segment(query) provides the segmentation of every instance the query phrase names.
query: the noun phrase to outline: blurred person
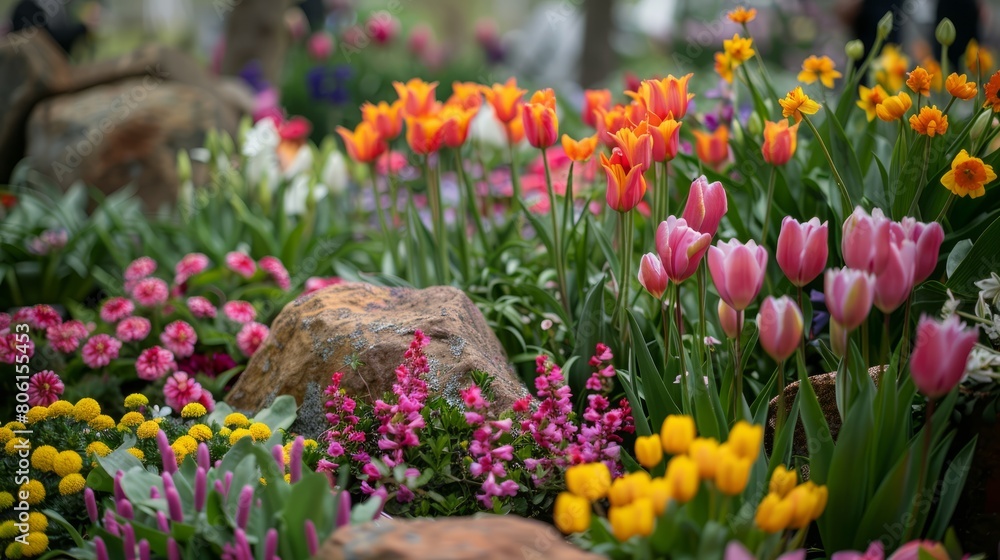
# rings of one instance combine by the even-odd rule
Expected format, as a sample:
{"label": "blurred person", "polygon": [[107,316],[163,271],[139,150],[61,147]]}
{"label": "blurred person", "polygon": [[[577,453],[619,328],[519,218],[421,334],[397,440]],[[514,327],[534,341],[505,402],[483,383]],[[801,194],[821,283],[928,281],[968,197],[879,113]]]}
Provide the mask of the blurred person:
{"label": "blurred person", "polygon": [[69,2],[54,0],[21,0],[15,6],[11,14],[11,32],[17,32],[30,29],[44,29],[64,52],[69,54],[75,44],[89,34],[89,29],[85,24],[71,16],[66,9]]}

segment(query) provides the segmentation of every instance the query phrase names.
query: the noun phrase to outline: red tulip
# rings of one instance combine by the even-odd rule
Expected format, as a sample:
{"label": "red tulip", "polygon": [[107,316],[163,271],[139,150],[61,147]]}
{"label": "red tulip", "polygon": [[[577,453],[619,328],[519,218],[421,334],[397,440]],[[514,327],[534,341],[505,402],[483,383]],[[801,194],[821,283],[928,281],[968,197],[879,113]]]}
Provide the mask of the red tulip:
{"label": "red tulip", "polygon": [[708,249],[711,242],[711,235],[699,232],[689,227],[683,218],[679,219],[670,215],[665,222],[661,222],[657,229],[655,239],[657,251],[664,269],[668,277],[676,283],[681,283],[692,275],[696,271],[702,257]]}
{"label": "red tulip", "polygon": [[688,226],[700,232],[714,236],[717,231],[722,218],[728,210],[727,195],[725,189],[719,181],[708,183],[707,178],[703,175],[692,182],[682,218],[686,221]]}
{"label": "red tulip", "polygon": [[772,296],[768,296],[761,305],[757,318],[757,322],[760,343],[766,352],[775,360],[779,362],[786,360],[793,354],[798,347],[803,334],[803,317],[797,305],[787,295],[777,299]]}
{"label": "red tulip", "polygon": [[913,286],[916,252],[916,245],[908,239],[899,244],[891,244],[884,268],[876,277],[874,297],[874,303],[876,307],[885,313],[890,313],[899,307],[908,298]]}
{"label": "red tulip", "polygon": [[866,319],[869,313],[874,299],[875,279],[871,274],[861,271],[847,268],[827,270],[824,282],[826,305],[832,319],[836,321],[847,330],[854,330]]}
{"label": "red tulip", "polygon": [[820,223],[815,217],[804,223],[799,222],[790,216],[786,216],[783,220],[777,246],[776,259],[780,268],[793,285],[801,287],[811,282],[822,273],[825,268],[828,256],[828,227],[827,222]]}
{"label": "red tulip", "polygon": [[666,289],[668,281],[668,277],[658,256],[654,253],[647,253],[641,258],[638,276],[639,283],[656,299],[660,299]]}
{"label": "red tulip", "polygon": [[643,174],[643,167],[629,167],[623,157],[620,149],[616,148],[609,160],[602,152],[600,161],[606,172],[607,178],[607,184],[606,201],[611,208],[619,212],[627,212],[633,209],[643,199],[647,186]]}
{"label": "red tulip", "polygon": [[910,360],[910,369],[914,382],[921,393],[932,399],[942,397],[951,391],[961,380],[965,372],[966,362],[978,338],[976,328],[968,329],[954,314],[941,323],[926,316],[922,316],[918,324],[915,347]]}
{"label": "red tulip", "polygon": [[875,274],[880,273],[886,262],[891,242],[891,221],[885,217],[881,210],[876,208],[869,216],[859,205],[843,225],[842,250],[845,264],[850,268],[864,271]]}
{"label": "red tulip", "polygon": [[708,255],[708,265],[713,281],[720,296],[727,304],[739,311],[744,311],[757,296],[763,284],[768,256],[766,249],[751,240],[745,244],[734,239],[727,242],[719,242],[716,246],[710,247]]}

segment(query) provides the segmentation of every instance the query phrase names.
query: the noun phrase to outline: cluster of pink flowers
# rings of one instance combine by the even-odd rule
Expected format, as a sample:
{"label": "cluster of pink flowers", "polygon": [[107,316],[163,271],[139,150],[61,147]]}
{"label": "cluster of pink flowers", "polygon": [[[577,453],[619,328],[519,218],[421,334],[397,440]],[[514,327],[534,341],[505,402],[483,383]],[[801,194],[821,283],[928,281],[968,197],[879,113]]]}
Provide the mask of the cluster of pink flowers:
{"label": "cluster of pink flowers", "polygon": [[[335,459],[350,454],[352,460],[361,463],[371,462],[368,454],[361,450],[361,446],[366,442],[366,433],[357,429],[359,418],[355,413],[357,403],[341,387],[343,372],[335,372],[332,377],[330,385],[325,389],[324,393],[328,398],[325,404],[327,410],[326,417],[331,426],[323,435],[322,439],[328,443],[327,455]],[[326,472],[332,472],[339,468],[339,463],[323,459],[318,462],[318,470]]]}
{"label": "cluster of pink flowers", "polygon": [[[531,434],[535,442],[545,452],[540,458],[529,458],[524,461],[528,470],[537,472],[540,467],[545,474],[555,467],[564,467],[569,463],[562,451],[574,440],[579,427],[570,419],[573,412],[571,388],[566,384],[560,367],[552,362],[547,356],[539,355],[536,359],[536,371],[535,386],[539,403],[529,417],[521,422],[521,429]],[[524,413],[531,410],[532,397],[527,396],[514,403],[514,411]],[[532,476],[537,486],[545,480],[546,474]]]}
{"label": "cluster of pink flowers", "polygon": [[164,388],[164,393],[166,405],[178,411],[188,404],[194,402],[202,404],[210,412],[214,410],[215,402],[211,392],[206,390],[186,372],[178,371],[167,379]]}
{"label": "cluster of pink flowers", "polygon": [[474,429],[472,441],[469,446],[469,451],[473,461],[469,468],[472,475],[476,477],[487,476],[477,497],[485,508],[493,508],[493,497],[515,496],[519,488],[515,480],[502,480],[508,476],[507,462],[513,460],[513,445],[497,445],[502,437],[511,431],[513,422],[510,418],[489,421],[485,418],[489,404],[483,396],[481,388],[474,384],[471,387],[460,391],[466,410],[465,415],[466,423]]}
{"label": "cluster of pink flowers", "polygon": [[342,279],[338,277],[329,277],[325,278],[321,277],[311,277],[306,280],[303,293],[302,295],[308,295],[324,288],[342,283]]}
{"label": "cluster of pink flowers", "polygon": [[612,382],[615,372],[612,362],[613,356],[609,348],[602,343],[597,343],[596,353],[588,362],[595,370],[586,383],[586,388],[598,392],[588,395],[588,404],[583,415],[583,420],[575,442],[566,449],[572,464],[588,463],[600,461],[604,462],[615,476],[622,474],[622,468],[619,460],[622,437],[618,434],[622,432],[631,433],[634,429],[634,423],[627,399],[622,399],[617,408],[611,408],[607,395],[612,390]]}

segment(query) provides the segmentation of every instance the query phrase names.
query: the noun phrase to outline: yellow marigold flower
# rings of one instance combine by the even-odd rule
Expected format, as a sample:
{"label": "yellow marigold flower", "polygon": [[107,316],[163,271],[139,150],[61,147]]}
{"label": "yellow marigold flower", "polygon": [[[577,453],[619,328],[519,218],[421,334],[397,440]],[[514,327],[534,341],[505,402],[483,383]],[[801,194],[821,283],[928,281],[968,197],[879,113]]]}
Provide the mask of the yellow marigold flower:
{"label": "yellow marigold flower", "polygon": [[20,532],[15,526],[14,520],[8,520],[0,523],[0,539],[10,539],[16,536]]}
{"label": "yellow marigold flower", "polygon": [[17,421],[11,421],[4,425],[3,427],[13,431],[16,430],[25,430],[26,428],[25,424]]}
{"label": "yellow marigold flower", "polygon": [[986,75],[993,67],[994,62],[992,53],[988,49],[981,47],[974,38],[967,43],[965,54],[965,59],[966,65],[970,73],[974,75]]}
{"label": "yellow marigold flower", "polygon": [[13,438],[14,434],[12,430],[8,428],[4,427],[0,429],[0,444],[5,444]]}
{"label": "yellow marigold flower", "polygon": [[835,64],[833,60],[827,56],[818,57],[813,54],[803,61],[801,70],[797,77],[798,81],[809,84],[820,81],[824,87],[833,89],[835,79],[842,77],[841,73],[835,69]]}
{"label": "yellow marigold flower", "polygon": [[89,456],[95,454],[100,457],[104,457],[110,454],[112,450],[104,443],[100,441],[94,441],[87,446],[86,451],[86,455]]}
{"label": "yellow marigold flower", "polygon": [[45,552],[49,546],[49,541],[47,535],[42,532],[29,532],[26,537],[27,543],[26,545],[22,543],[20,550],[20,554],[24,557],[32,557],[39,556]]}
{"label": "yellow marigold flower", "polygon": [[796,470],[786,469],[784,465],[779,465],[772,474],[769,484],[769,492],[776,495],[780,498],[784,498],[797,484],[797,475]]}
{"label": "yellow marigold flower", "polygon": [[1000,112],[1000,70],[993,74],[984,88],[985,94],[985,102],[983,106],[985,108],[991,108],[993,112]]}
{"label": "yellow marigold flower", "polygon": [[251,436],[255,442],[261,442],[265,441],[271,437],[271,430],[266,424],[259,422],[255,422],[249,426],[249,431]]}
{"label": "yellow marigold flower", "polygon": [[688,450],[688,454],[697,465],[700,478],[707,480],[711,480],[715,478],[718,461],[718,455],[719,445],[714,438],[696,438],[691,444]]}
{"label": "yellow marigold flower", "polygon": [[21,549],[22,546],[20,542],[12,541],[6,548],[4,552],[6,557],[12,560],[16,560],[22,558]]}
{"label": "yellow marigold flower", "polygon": [[730,55],[725,52],[717,52],[714,56],[714,68],[718,75],[728,83],[732,83],[733,79],[734,71],[738,63],[735,63]]}
{"label": "yellow marigold flower", "polygon": [[155,438],[160,430],[159,424],[154,421],[151,420],[142,422],[137,429],[136,432],[137,437],[141,439],[150,439]]}
{"label": "yellow marigold flower", "polygon": [[303,443],[305,449],[314,449],[318,447],[318,443],[316,440],[312,439],[305,439]]}
{"label": "yellow marigold flower", "polygon": [[193,438],[198,441],[206,441],[212,438],[213,435],[210,427],[204,424],[195,424],[189,428],[188,433]]}
{"label": "yellow marigold flower", "polygon": [[910,108],[912,104],[910,96],[905,92],[901,91],[898,95],[888,97],[876,106],[876,114],[880,120],[891,122],[900,119]]}
{"label": "yellow marigold flower", "polygon": [[59,400],[48,406],[48,417],[52,418],[71,415],[73,413],[74,407],[72,403],[64,400]]}
{"label": "yellow marigold flower", "polygon": [[557,528],[565,534],[584,532],[589,528],[591,519],[591,504],[586,498],[567,492],[561,492],[556,498],[554,506],[553,520]]}
{"label": "yellow marigold flower", "polygon": [[820,110],[821,106],[806,95],[801,87],[797,87],[787,93],[784,99],[779,100],[779,103],[783,109],[782,114],[785,117],[794,117],[796,123],[802,119],[802,114],[814,114]]}
{"label": "yellow marigold flower", "polygon": [[635,448],[635,456],[638,461],[643,467],[650,468],[654,467],[660,463],[663,457],[663,450],[660,438],[656,435],[640,436],[636,439]]}
{"label": "yellow marigold flower", "polygon": [[48,518],[40,512],[33,511],[29,513],[28,520],[29,532],[44,532],[48,526]]}
{"label": "yellow marigold flower", "polygon": [[669,415],[664,421],[660,431],[660,436],[663,449],[666,453],[674,455],[687,453],[688,449],[696,435],[696,430],[694,420],[691,416],[683,415]]}
{"label": "yellow marigold flower", "polygon": [[43,501],[46,496],[46,492],[44,486],[40,481],[34,479],[33,478],[19,487],[18,495],[23,492],[28,495],[27,501],[29,505],[35,505]]}
{"label": "yellow marigold flower", "polygon": [[129,412],[122,416],[121,420],[121,424],[125,426],[132,427],[142,424],[145,420],[141,413],[132,411],[133,412]]}
{"label": "yellow marigold flower", "polygon": [[47,407],[39,406],[34,406],[27,412],[26,419],[29,424],[34,424],[41,421],[46,419],[48,416],[48,411]]}
{"label": "yellow marigold flower", "polygon": [[759,528],[766,533],[774,533],[782,531],[787,528],[791,520],[792,506],[791,502],[783,499],[776,494],[770,493],[762,499],[757,509],[755,517],[755,522]]}
{"label": "yellow marigold flower", "polygon": [[918,65],[913,71],[909,72],[906,84],[916,95],[929,96],[932,79],[932,75],[927,70]]}
{"label": "yellow marigold flower", "polygon": [[59,477],[64,477],[70,474],[77,473],[81,470],[83,463],[81,456],[76,451],[68,450],[59,453],[55,458],[52,465],[52,469]]}
{"label": "yellow marigold flower", "polygon": [[755,52],[752,46],[752,38],[741,38],[738,34],[734,34],[732,39],[724,40],[723,47],[726,54],[732,59],[734,63],[739,64],[745,62],[754,56]]}
{"label": "yellow marigold flower", "polygon": [[207,410],[205,406],[197,402],[192,402],[184,406],[181,411],[181,416],[184,418],[199,418],[207,414]]}
{"label": "yellow marigold flower", "polygon": [[195,452],[198,446],[198,441],[193,437],[189,435],[182,435],[176,439],[173,445],[178,446],[185,450],[185,454],[189,454]]}
{"label": "yellow marigold flower", "polygon": [[141,462],[145,462],[145,456],[142,450],[135,447],[131,447],[126,451],[137,458]]}
{"label": "yellow marigold flower", "polygon": [[756,460],[760,452],[763,439],[764,429],[762,425],[756,425],[741,419],[733,427],[726,442],[730,449],[736,456],[748,459],[752,462]]}
{"label": "yellow marigold flower", "polygon": [[30,441],[25,438],[19,436],[15,436],[6,443],[5,450],[8,455],[13,455],[18,453],[22,449],[31,449]]}
{"label": "yellow marigold flower", "polygon": [[81,421],[88,422],[94,418],[101,414],[101,408],[99,404],[95,399],[87,397],[79,400],[74,406],[73,411],[73,415],[76,420]]}
{"label": "yellow marigold flower", "polygon": [[31,460],[31,465],[36,469],[43,472],[48,472],[52,470],[54,462],[59,452],[54,446],[44,445],[39,447],[32,453]]}
{"label": "yellow marigold flower", "polygon": [[9,492],[0,492],[0,511],[2,511],[12,507],[14,500],[13,495]]}
{"label": "yellow marigold flower", "polygon": [[218,432],[217,432],[219,436],[224,437],[229,437],[232,432],[233,431],[226,427],[222,427],[224,428],[220,428]]}
{"label": "yellow marigold flower", "polygon": [[992,166],[984,163],[982,159],[974,157],[970,157],[967,151],[963,149],[954,158],[951,165],[951,169],[942,176],[941,182],[946,188],[959,197],[969,196],[973,199],[985,195],[985,186],[998,178]]}
{"label": "yellow marigold flower", "polygon": [[959,75],[956,73],[951,73],[945,81],[945,87],[950,94],[958,99],[967,100],[974,98],[978,92],[977,84],[974,82],[968,82],[966,74]]}
{"label": "yellow marigold flower", "polygon": [[100,431],[110,429],[114,427],[115,423],[112,417],[102,414],[89,421],[88,424],[90,428],[96,431]]}
{"label": "yellow marigold flower", "polygon": [[127,396],[124,401],[125,408],[129,410],[134,410],[149,404],[148,398],[144,395],[139,393],[134,393]]}
{"label": "yellow marigold flower", "polygon": [[757,14],[757,10],[753,8],[747,9],[742,6],[738,6],[736,9],[732,10],[727,13],[727,18],[731,21],[735,23],[744,25],[754,20]]}
{"label": "yellow marigold flower", "polygon": [[740,456],[730,443],[720,446],[719,459],[715,479],[716,486],[724,495],[733,496],[741,494],[747,485],[752,464],[750,459]]}
{"label": "yellow marigold flower", "polygon": [[250,423],[247,417],[241,413],[231,413],[225,417],[223,423],[226,427],[233,428],[246,428]]}
{"label": "yellow marigold flower", "polygon": [[700,481],[697,464],[689,457],[684,455],[679,455],[672,458],[668,463],[665,476],[670,486],[671,495],[678,503],[682,504],[687,502],[694,498],[698,491],[700,485]]}
{"label": "yellow marigold flower", "polygon": [[912,129],[918,133],[932,138],[936,135],[942,135],[947,131],[948,125],[948,119],[936,106],[928,107],[921,107],[919,114],[912,115],[909,120]]}
{"label": "yellow marigold flower", "polygon": [[590,501],[594,501],[605,497],[612,483],[611,474],[606,465],[601,462],[571,466],[566,470],[565,477],[567,490]]}
{"label": "yellow marigold flower", "polygon": [[245,437],[252,437],[249,429],[243,428],[239,428],[232,431],[229,437],[230,445],[235,445],[237,441]]}

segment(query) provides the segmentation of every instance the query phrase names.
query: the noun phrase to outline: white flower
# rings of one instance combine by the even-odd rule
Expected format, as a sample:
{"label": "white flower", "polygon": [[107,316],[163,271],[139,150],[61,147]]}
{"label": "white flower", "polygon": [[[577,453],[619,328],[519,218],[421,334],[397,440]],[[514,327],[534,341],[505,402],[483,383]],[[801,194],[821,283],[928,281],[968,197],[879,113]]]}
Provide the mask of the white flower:
{"label": "white flower", "polygon": [[990,278],[985,279],[975,282],[975,285],[981,290],[979,296],[987,300],[992,300],[993,305],[1000,306],[1000,277],[997,273],[993,272]]}
{"label": "white flower", "polygon": [[281,175],[280,165],[276,150],[280,140],[276,127],[271,119],[263,119],[257,123],[246,133],[241,152],[246,160],[246,177],[249,183],[255,186],[263,183],[269,193],[276,187],[278,179]]}
{"label": "white flower", "polygon": [[996,380],[1000,380],[1000,353],[980,345],[976,345],[970,354],[967,362],[965,372],[966,378],[979,383],[987,383]]}
{"label": "white flower", "polygon": [[345,192],[348,185],[349,177],[346,160],[344,156],[341,152],[334,150],[329,155],[322,171],[322,180],[332,193],[339,195]]}
{"label": "white flower", "polygon": [[947,291],[947,299],[943,306],[941,316],[944,319],[948,319],[947,318],[955,313],[960,303],[954,296],[949,288]]}
{"label": "white flower", "polygon": [[161,407],[157,405],[154,405],[151,410],[151,418],[163,418],[168,417],[172,413],[172,409],[167,406]]}
{"label": "white flower", "polygon": [[319,183],[312,187],[312,195],[310,199],[310,188],[311,180],[308,176],[303,174],[295,177],[285,191],[284,200],[284,205],[285,213],[290,216],[295,216],[304,214],[309,206],[313,205],[317,201],[326,197],[328,193],[327,187]]}

